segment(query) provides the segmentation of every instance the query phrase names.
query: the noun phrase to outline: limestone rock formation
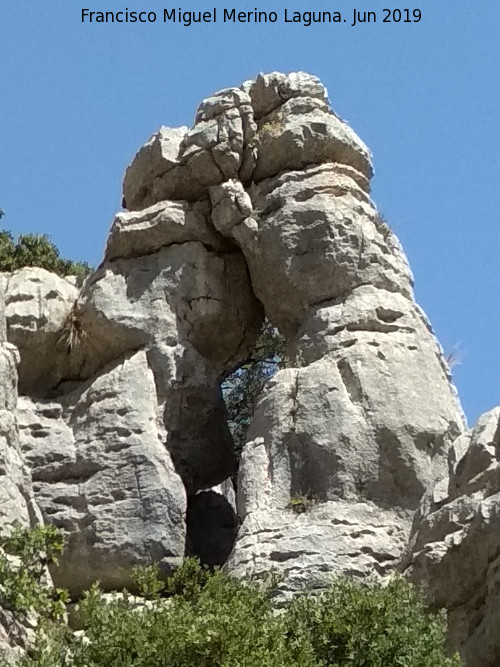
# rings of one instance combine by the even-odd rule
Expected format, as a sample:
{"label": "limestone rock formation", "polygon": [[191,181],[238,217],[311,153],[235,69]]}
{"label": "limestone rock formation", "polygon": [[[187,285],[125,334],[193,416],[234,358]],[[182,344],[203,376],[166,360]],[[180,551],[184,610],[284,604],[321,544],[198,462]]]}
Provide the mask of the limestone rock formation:
{"label": "limestone rock formation", "polygon": [[97,578],[105,589],[110,590],[130,584],[130,570],[134,563],[156,562],[166,570],[179,563],[184,553],[185,530],[184,526],[185,490],[160,439],[157,423],[154,379],[144,352],[140,351],[108,365],[99,376],[64,397],[62,403],[51,401],[34,402],[25,396],[20,401],[18,416],[24,453],[31,467],[35,494],[45,520],[65,530],[67,534],[67,545],[58,567],[53,572],[54,580],[76,597]]}
{"label": "limestone rock formation", "polygon": [[[266,163],[268,153],[273,167],[256,169],[251,186],[232,179],[210,188],[213,225],[238,244],[247,260],[253,287],[270,320],[287,336],[292,367],[278,373],[268,385],[254,415],[240,468],[238,510],[244,522],[228,564],[229,569],[267,569],[273,561],[300,581],[326,570],[367,573],[379,569],[377,562],[393,563],[400,555],[410,518],[428,484],[446,474],[446,451],[463,429],[463,419],[442,354],[424,315],[412,300],[412,277],[399,243],[369,199],[370,156],[366,148],[325,105],[326,95],[311,82],[312,98],[295,95],[278,107],[284,119],[281,126],[270,112],[276,142],[267,143],[265,124],[259,124],[257,165]],[[297,534],[324,533],[324,517],[329,515],[334,526],[338,515],[346,513],[346,503],[353,503],[348,521],[354,534],[364,531],[363,519],[367,501],[377,526],[396,525],[396,538],[379,540],[386,546],[375,548],[358,539],[358,551],[347,547],[344,559],[337,554],[329,561],[325,547],[311,550],[301,563],[299,551],[278,544],[296,544]],[[324,504],[320,511],[310,512],[300,528],[286,510],[290,500],[303,496]],[[259,88],[268,95],[273,83],[279,95],[283,78],[271,75],[252,86],[253,100],[259,100]],[[319,113],[329,115],[331,126],[341,126],[331,143],[332,130],[320,124],[319,136],[309,131],[311,121]],[[302,149],[295,156],[285,141],[281,163],[280,142],[290,134]],[[295,138],[301,134],[314,144],[310,151]],[[363,551],[365,546],[376,555],[369,560]],[[261,451],[259,455],[248,453],[251,448]]]}
{"label": "limestone rock formation", "polygon": [[26,525],[36,525],[42,521],[33,494],[30,471],[22,455],[19,438],[19,432],[16,414],[18,399],[18,385],[17,368],[20,359],[18,350],[11,342],[6,341],[6,331],[4,297],[3,290],[0,289],[0,444],[0,530],[16,521]]}
{"label": "limestone rock formation", "polygon": [[[18,416],[25,456],[31,467],[36,495],[45,520],[65,529],[69,543],[58,569],[53,572],[55,583],[77,595],[97,577],[107,590],[129,585],[131,566],[153,560],[168,568],[184,556],[186,495],[220,482],[234,472],[235,459],[222,405],[218,375],[241,354],[245,354],[258,329],[262,312],[250,289],[245,263],[239,252],[207,224],[206,204],[180,206],[168,203],[148,209],[144,214],[121,214],[113,225],[108,246],[110,258],[87,282],[77,300],[67,298],[65,308],[26,324],[17,338],[32,365],[26,369],[26,382]],[[50,293],[55,279],[61,295],[64,281],[38,269],[24,269],[25,284],[37,283],[38,295]],[[52,358],[59,362],[56,374],[47,372],[44,355],[40,354],[42,382],[36,386],[37,367],[33,360],[39,348],[52,344]],[[24,321],[10,298],[9,324]],[[12,288],[16,274],[7,282],[7,296]]]}
{"label": "limestone rock formation", "polygon": [[481,417],[473,429],[455,442],[449,453],[449,476],[426,495],[416,516],[408,549],[400,568],[414,581],[425,585],[430,602],[438,608],[445,607],[448,611],[450,642],[461,653],[469,667],[494,667],[500,663],[500,645],[498,634],[500,599],[499,589],[500,565],[500,547],[498,537],[500,529],[500,408],[497,407]]}
{"label": "limestone rock formation", "polygon": [[[257,407],[239,472],[238,511],[244,521],[227,567],[233,571],[263,570],[277,563],[288,572],[292,562],[298,581],[322,571],[386,571],[401,554],[412,514],[428,485],[445,474],[447,449],[465,426],[441,351],[425,317],[412,300],[412,275],[398,241],[380,216],[369,198],[369,182],[372,172],[370,152],[348,126],[331,111],[325,89],[317,79],[301,72],[289,76],[273,73],[243,84],[242,88],[224,90],[201,103],[192,131],[161,129],[138,153],[125,175],[124,199],[130,209],[140,209],[168,198],[194,200],[210,196],[212,226],[240,249],[250,272],[252,288],[272,323],[287,337],[292,366],[273,377]],[[354,534],[357,548],[345,547],[345,557],[329,552],[327,537],[301,561],[295,545],[299,535],[326,534],[325,517],[331,517],[331,541],[339,542],[337,515],[350,515],[342,534]],[[304,495],[322,505],[297,518],[287,508],[291,499]],[[390,527],[392,537],[363,538],[367,511],[378,528]]]}
{"label": "limestone rock formation", "polygon": [[210,225],[208,202],[194,203],[163,202],[138,213],[119,214],[112,227],[103,265],[86,283],[77,302],[77,317],[83,331],[89,332],[81,347],[81,376],[91,376],[97,366],[131,350],[146,349],[156,388],[158,420],[163,426],[166,445],[189,492],[214,486],[235,472],[235,460],[225,418],[219,383],[221,373],[232,366],[247,353],[256,338],[262,317],[262,309],[252,292],[244,258],[235,245],[225,239]]}
{"label": "limestone rock formation", "polygon": [[[465,632],[464,652],[483,656],[483,665],[496,665],[500,643],[491,639],[496,618],[495,530],[498,411],[489,415],[468,435],[446,363],[426,317],[413,299],[411,272],[402,248],[370,198],[371,156],[367,147],[329,105],[327,92],[317,78],[301,72],[292,74],[271,73],[217,93],[200,103],[193,128],[161,128],[138,152],[124,173],[124,208],[113,220],[102,264],[78,288],[73,281],[30,267],[2,277],[8,340],[0,352],[0,421],[2,425],[2,523],[14,518],[55,523],[65,531],[68,546],[59,566],[52,573],[56,585],[68,587],[75,598],[96,578],[110,591],[129,585],[131,566],[157,561],[165,573],[188,552],[237,574],[259,573],[274,567],[284,574],[283,593],[292,592],[305,585],[322,587],[331,574],[386,575],[400,565],[416,579],[430,582],[434,603],[448,605],[453,638]],[[265,315],[287,340],[287,364],[267,384],[257,404],[238,468],[220,390],[221,378],[247,358]],[[16,404],[16,362],[21,396]],[[486,543],[480,550],[472,548],[479,536]],[[231,481],[238,475],[236,505]]]}
{"label": "limestone rock formation", "polygon": [[78,289],[68,280],[40,268],[23,268],[5,276],[5,314],[9,341],[18,347],[20,353],[19,376],[20,393],[42,393],[68,375],[68,356],[65,351],[69,341],[65,335],[65,326],[71,316],[71,311],[78,294]]}
{"label": "limestone rock formation", "polygon": [[[0,289],[0,534],[4,534],[14,522],[33,527],[42,522],[41,515],[34,497],[29,468],[23,458],[20,445],[18,427],[16,417],[17,397],[17,366],[19,362],[19,354],[14,345],[6,340],[6,330],[4,296],[3,289]],[[0,655],[10,662],[22,656],[29,640],[29,629],[18,622],[10,610],[4,609],[0,606]]]}

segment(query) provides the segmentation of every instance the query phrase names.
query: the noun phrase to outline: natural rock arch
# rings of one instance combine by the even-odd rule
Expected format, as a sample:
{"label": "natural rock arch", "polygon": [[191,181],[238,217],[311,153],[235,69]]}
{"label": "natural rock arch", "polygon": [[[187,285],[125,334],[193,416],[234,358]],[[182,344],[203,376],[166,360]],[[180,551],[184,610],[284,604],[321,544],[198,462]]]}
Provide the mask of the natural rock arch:
{"label": "natural rock arch", "polygon": [[[238,512],[244,521],[226,567],[238,573],[277,565],[289,573],[289,585],[330,572],[386,572],[392,568],[406,542],[411,515],[427,485],[445,474],[447,449],[465,425],[439,346],[424,315],[413,302],[411,273],[397,239],[382,222],[368,194],[372,171],[370,151],[330,108],[326,91],[318,79],[303,73],[271,73],[214,95],[201,103],[192,129],[162,127],[139,151],[124,175],[124,199],[129,211],[118,213],[112,225],[102,264],[75,295],[64,281],[52,289],[82,335],[71,350],[55,344],[44,275],[32,275],[41,288],[27,300],[7,285],[7,325],[21,350],[22,397],[19,414],[23,447],[33,472],[35,494],[45,518],[67,529],[71,545],[56,577],[77,591],[89,582],[69,574],[82,554],[106,587],[126,586],[128,566],[154,558],[167,569],[184,555],[186,497],[223,481],[234,472],[234,461],[217,379],[250,350],[265,314],[286,335],[292,366],[277,372],[258,403],[239,471]],[[299,517],[288,509],[291,497],[312,495],[317,504]]]}

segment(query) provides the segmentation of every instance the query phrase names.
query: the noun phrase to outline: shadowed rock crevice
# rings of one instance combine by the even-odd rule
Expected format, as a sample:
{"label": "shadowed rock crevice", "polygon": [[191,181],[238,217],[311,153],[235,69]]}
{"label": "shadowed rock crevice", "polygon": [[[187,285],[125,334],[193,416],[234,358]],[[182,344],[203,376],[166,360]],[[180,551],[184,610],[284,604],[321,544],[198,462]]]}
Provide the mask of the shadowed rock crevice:
{"label": "shadowed rock crevice", "polygon": [[224,565],[234,545],[239,525],[239,521],[234,508],[234,494],[228,487],[229,497],[216,490],[202,491],[188,498],[186,516],[186,526],[187,530],[186,543],[186,555],[197,557],[202,563],[211,567],[220,567]]}

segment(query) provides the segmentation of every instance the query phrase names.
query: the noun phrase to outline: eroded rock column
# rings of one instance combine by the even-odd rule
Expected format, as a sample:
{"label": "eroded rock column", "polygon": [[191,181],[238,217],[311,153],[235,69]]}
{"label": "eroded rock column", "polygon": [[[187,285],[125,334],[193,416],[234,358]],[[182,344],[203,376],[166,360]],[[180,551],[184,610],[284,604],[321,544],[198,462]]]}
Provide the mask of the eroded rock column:
{"label": "eroded rock column", "polygon": [[68,542],[64,557],[53,573],[55,585],[68,587],[75,598],[96,578],[107,591],[129,585],[132,565],[158,562],[164,573],[180,562],[186,551],[186,500],[198,491],[217,485],[235,473],[236,463],[220,390],[219,376],[250,351],[264,313],[252,292],[245,260],[235,243],[221,236],[211,225],[208,196],[198,202],[163,201],[139,211],[119,213],[113,223],[102,264],[78,291],[67,280],[38,269],[24,269],[21,275],[11,275],[6,288],[9,332],[22,346],[21,367],[23,382],[19,414],[23,448],[32,470],[35,490],[45,519],[65,530]]}
{"label": "eroded rock column", "polygon": [[[227,567],[236,573],[278,567],[289,575],[289,586],[293,588],[335,572],[365,574],[389,572],[395,565],[407,538],[411,516],[429,483],[445,475],[447,450],[465,425],[441,350],[423,313],[413,301],[411,272],[399,243],[368,197],[372,163],[368,149],[328,107],[326,93],[316,79],[302,75],[302,85],[295,86],[296,79],[274,73],[244,86],[253,103],[258,130],[255,136],[256,166],[250,186],[233,179],[210,188],[214,227],[237,242],[247,260],[253,287],[271,321],[287,336],[291,365],[270,380],[257,406],[239,470],[238,509],[244,521]],[[304,512],[294,512],[302,503]]]}
{"label": "eroded rock column", "polygon": [[[15,346],[6,340],[5,306],[3,288],[5,275],[0,277],[0,531],[3,535],[10,532],[13,522],[17,522],[26,527],[34,527],[42,522],[41,514],[34,497],[29,468],[23,459],[19,438],[18,424],[16,418],[18,376],[17,369],[19,354]],[[32,632],[18,621],[11,611],[0,607],[0,653],[8,664],[13,664],[23,656],[26,648],[32,640]]]}

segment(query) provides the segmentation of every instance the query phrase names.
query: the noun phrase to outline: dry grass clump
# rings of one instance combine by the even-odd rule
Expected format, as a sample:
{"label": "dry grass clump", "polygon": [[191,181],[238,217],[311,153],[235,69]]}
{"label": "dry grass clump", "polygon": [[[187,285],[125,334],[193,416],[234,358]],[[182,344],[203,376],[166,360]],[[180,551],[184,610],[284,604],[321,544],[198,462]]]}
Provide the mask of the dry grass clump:
{"label": "dry grass clump", "polygon": [[88,333],[83,329],[82,324],[78,316],[75,302],[68,314],[59,336],[58,343],[60,346],[64,347],[68,355],[78,348],[87,337]]}

